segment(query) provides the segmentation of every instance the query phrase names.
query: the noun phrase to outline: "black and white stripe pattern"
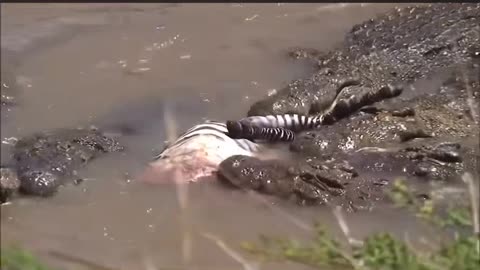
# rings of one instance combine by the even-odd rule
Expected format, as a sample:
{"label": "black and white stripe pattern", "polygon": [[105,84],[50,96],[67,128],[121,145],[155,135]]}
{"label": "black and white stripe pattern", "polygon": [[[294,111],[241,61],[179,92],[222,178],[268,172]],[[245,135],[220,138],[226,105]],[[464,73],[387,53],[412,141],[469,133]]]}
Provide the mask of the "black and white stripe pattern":
{"label": "black and white stripe pattern", "polygon": [[288,142],[294,140],[294,135],[295,135],[293,131],[282,127],[261,127],[240,121],[227,121],[226,125],[228,130],[228,134],[231,138],[238,139],[247,139],[252,141],[257,140],[264,140],[268,142],[273,142],[284,141]]}
{"label": "black and white stripe pattern", "polygon": [[163,152],[154,158],[159,159],[168,157],[170,153],[175,153],[175,150],[183,150],[184,145],[191,142],[193,139],[208,136],[213,137],[216,142],[229,149],[222,149],[223,155],[227,155],[224,151],[239,152],[249,155],[260,151],[261,145],[254,141],[261,140],[268,142],[275,142],[282,141],[286,142],[293,141],[295,136],[295,132],[319,128],[323,125],[329,125],[363,107],[385,99],[394,97],[401,94],[402,88],[389,86],[381,88],[377,91],[370,91],[366,93],[358,95],[353,95],[347,98],[340,99],[341,90],[337,91],[337,95],[329,108],[322,114],[315,116],[310,116],[293,114],[258,116],[247,117],[237,121],[218,122],[214,121],[208,121],[202,124],[199,124],[189,129],[172,144],[166,148]]}
{"label": "black and white stripe pattern", "polygon": [[260,139],[266,139],[272,141],[292,141],[294,138],[294,132],[316,129],[324,125],[332,124],[344,117],[345,117],[365,106],[387,99],[395,97],[402,93],[403,87],[386,86],[376,91],[371,91],[358,95],[353,95],[347,98],[341,99],[342,90],[339,90],[333,102],[325,112],[319,115],[312,116],[293,114],[258,116],[252,116],[241,119],[237,121],[227,121],[227,127],[230,136],[238,139],[243,138],[251,140]]}
{"label": "black and white stripe pattern", "polygon": [[169,153],[174,153],[178,149],[184,147],[186,143],[200,136],[208,136],[212,137],[217,141],[222,143],[226,146],[231,147],[232,152],[237,150],[252,154],[258,152],[260,149],[260,145],[254,142],[247,139],[239,138],[241,139],[235,139],[229,136],[227,127],[226,123],[213,121],[208,121],[201,124],[196,125],[188,130],[184,133],[177,139],[173,143],[168,146],[158,155],[154,157],[154,160],[165,158],[169,157]]}

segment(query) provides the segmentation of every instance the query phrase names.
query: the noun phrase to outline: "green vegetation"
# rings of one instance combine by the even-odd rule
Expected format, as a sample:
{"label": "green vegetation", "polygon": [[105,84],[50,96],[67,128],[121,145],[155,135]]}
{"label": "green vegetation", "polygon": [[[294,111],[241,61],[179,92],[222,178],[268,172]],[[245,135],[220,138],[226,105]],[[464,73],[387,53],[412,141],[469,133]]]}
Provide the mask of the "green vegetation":
{"label": "green vegetation", "polygon": [[13,247],[9,248],[2,248],[1,252],[0,267],[1,270],[53,270],[43,264],[34,256],[30,253],[18,247]]}
{"label": "green vegetation", "polygon": [[[262,236],[259,244],[246,243],[242,246],[248,252],[264,260],[286,260],[310,266],[315,269],[322,269],[401,270],[405,269],[418,270],[469,270],[478,269],[480,265],[480,241],[478,233],[478,216],[472,214],[472,209],[478,209],[478,204],[475,208],[473,204],[478,203],[478,195],[471,199],[471,203],[463,206],[450,207],[446,210],[436,206],[434,200],[418,199],[404,181],[396,181],[391,190],[391,197],[396,205],[413,210],[417,216],[429,222],[437,228],[450,228],[454,233],[454,239],[438,245],[438,248],[429,252],[414,250],[414,248],[386,233],[372,235],[363,241],[362,245],[342,245],[332,237],[319,225],[315,225],[315,237],[308,243],[302,243],[292,240]],[[472,230],[464,230],[468,227]],[[479,188],[475,188],[477,193]]]}

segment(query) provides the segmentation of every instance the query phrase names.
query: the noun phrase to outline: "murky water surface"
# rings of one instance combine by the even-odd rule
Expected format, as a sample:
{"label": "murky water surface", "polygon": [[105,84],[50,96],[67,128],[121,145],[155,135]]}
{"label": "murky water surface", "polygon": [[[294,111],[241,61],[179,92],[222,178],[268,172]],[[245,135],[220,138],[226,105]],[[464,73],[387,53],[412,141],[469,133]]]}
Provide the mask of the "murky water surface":
{"label": "murky water surface", "polygon": [[[179,129],[184,129],[206,118],[219,120],[244,116],[250,104],[293,79],[309,75],[313,67],[286,57],[287,50],[293,46],[310,47],[327,50],[342,40],[343,34],[353,25],[394,6],[387,4],[271,4],[1,4],[2,77],[5,71],[18,86],[18,107],[2,111],[2,137],[19,136],[44,129],[94,124],[110,126],[125,122],[141,132],[124,138],[129,151],[99,160],[80,173],[88,180],[77,186],[65,186],[55,197],[47,199],[22,199],[1,207],[2,244],[19,243],[32,249],[53,265],[67,269],[83,269],[81,265],[52,255],[51,252],[60,252],[116,269],[148,269],[145,265],[148,259],[160,269],[180,267],[185,259],[181,252],[183,236],[191,234],[192,247],[191,264],[200,269],[244,269],[205,234],[213,234],[237,251],[243,240],[255,240],[260,233],[304,238],[310,234],[301,227],[316,219],[331,227],[334,233],[339,233],[336,221],[328,207],[303,208],[261,196],[227,189],[214,182],[189,186],[187,212],[182,215],[175,187],[147,187],[134,182],[134,175],[140,171],[152,155],[162,147],[165,139],[163,111],[167,105],[174,110]],[[359,237],[373,231],[391,230],[402,236],[413,224],[411,220],[388,209],[381,209],[373,213],[354,214],[347,217],[355,235]],[[267,264],[261,269],[302,269],[292,264]],[[2,162],[6,162],[7,145],[2,145]]]}

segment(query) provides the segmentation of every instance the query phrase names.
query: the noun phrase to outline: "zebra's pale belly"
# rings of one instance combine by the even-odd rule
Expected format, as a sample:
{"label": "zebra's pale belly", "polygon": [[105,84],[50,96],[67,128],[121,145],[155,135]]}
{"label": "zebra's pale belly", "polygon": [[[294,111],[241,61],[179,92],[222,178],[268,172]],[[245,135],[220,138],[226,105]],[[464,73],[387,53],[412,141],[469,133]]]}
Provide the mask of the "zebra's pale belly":
{"label": "zebra's pale belly", "polygon": [[143,182],[155,184],[166,183],[171,183],[177,181],[181,183],[196,182],[202,178],[214,179],[211,176],[215,174],[221,162],[233,155],[244,155],[251,156],[255,155],[252,151],[248,151],[227,140],[210,135],[195,136],[186,140],[181,144],[165,149],[160,158],[150,163],[145,172],[140,179]]}

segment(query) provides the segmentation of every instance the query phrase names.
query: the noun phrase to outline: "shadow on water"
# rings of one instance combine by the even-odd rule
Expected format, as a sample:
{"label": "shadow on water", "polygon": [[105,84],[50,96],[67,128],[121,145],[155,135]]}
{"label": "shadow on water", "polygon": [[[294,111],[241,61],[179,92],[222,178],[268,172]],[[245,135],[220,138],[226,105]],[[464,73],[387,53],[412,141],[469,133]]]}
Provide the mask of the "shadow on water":
{"label": "shadow on water", "polygon": [[[54,265],[67,268],[79,266],[48,256],[49,251],[60,251],[93,261],[99,264],[126,269],[144,269],[144,257],[149,255],[157,266],[179,266],[182,262],[180,248],[182,236],[176,193],[173,186],[147,187],[135,182],[134,175],[140,171],[154,153],[162,149],[165,136],[163,113],[166,105],[173,109],[180,131],[207,118],[221,120],[245,115],[249,105],[273,89],[278,89],[293,79],[309,75],[313,67],[301,61],[294,61],[286,57],[286,49],[297,46],[327,49],[341,41],[345,32],[353,25],[392,7],[392,5],[260,4],[216,4],[146,5],[70,4],[26,5],[2,4],[2,59],[9,52],[10,62],[2,62],[2,69],[11,71],[10,79],[18,85],[20,102],[7,113],[2,112],[2,137],[21,136],[36,131],[54,128],[95,124],[114,131],[128,131],[123,139],[128,151],[106,157],[79,172],[87,180],[77,186],[66,186],[54,197],[47,199],[20,199],[1,208],[2,244],[18,242],[32,248]],[[201,233],[212,232],[236,249],[241,241],[256,239],[259,233],[286,234],[302,238],[309,234],[290,221],[292,216],[308,225],[313,220],[320,220],[338,232],[335,219],[328,208],[301,208],[280,201],[222,188],[213,181],[189,187],[189,218],[193,232],[193,264],[209,269],[242,269],[239,265]],[[385,209],[373,214],[350,217],[359,235],[387,227],[402,232],[410,221]],[[275,269],[300,269],[296,266],[282,264]],[[365,218],[375,218],[383,222],[365,222]],[[7,150],[2,143],[2,163]]]}

